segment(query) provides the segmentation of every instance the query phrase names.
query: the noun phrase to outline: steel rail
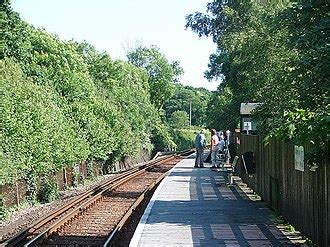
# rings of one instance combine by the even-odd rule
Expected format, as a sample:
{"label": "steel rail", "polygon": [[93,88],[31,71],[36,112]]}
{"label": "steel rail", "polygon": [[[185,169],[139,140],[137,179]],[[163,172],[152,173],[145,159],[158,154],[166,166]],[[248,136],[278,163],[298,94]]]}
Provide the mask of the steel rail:
{"label": "steel rail", "polygon": [[115,228],[108,237],[103,245],[103,247],[107,247],[109,245],[113,238],[121,229],[123,227],[135,210],[141,203],[148,193],[165,177],[169,172],[168,170],[167,172],[162,175],[145,190],[137,199],[132,206],[131,206],[123,217],[120,221]]}
{"label": "steel rail", "polygon": [[26,228],[11,238],[1,243],[1,245],[8,246],[14,246],[18,244],[31,235],[39,229],[44,225],[52,221],[53,220],[57,220],[58,217],[70,209],[74,209],[80,203],[88,198],[93,196],[99,192],[104,188],[129,175],[133,173],[146,168],[151,167],[156,164],[165,160],[169,159],[175,156],[169,156],[161,157],[157,159],[149,161],[142,165],[134,167],[128,170],[124,171],[117,176],[109,180],[94,188],[90,189],[71,201],[60,208],[53,213],[39,220],[35,223]]}
{"label": "steel rail", "polygon": [[185,156],[183,157],[188,156],[196,151],[195,150],[195,149],[187,149],[189,150],[185,150],[177,153],[177,155],[181,156]]}
{"label": "steel rail", "polygon": [[95,194],[90,198],[77,207],[75,208],[66,215],[58,219],[50,226],[48,228],[25,244],[24,247],[28,247],[36,243],[41,241],[49,236],[59,228],[60,226],[73,219],[77,216],[82,212],[86,211],[88,208],[92,207],[95,203],[101,199],[103,194],[114,189],[122,184],[139,175],[143,173],[149,168],[175,158],[173,155],[169,157],[164,159],[158,160],[158,162],[152,162],[152,164],[146,165],[141,169],[137,170],[125,176],[123,176],[107,186],[104,186],[101,191]]}

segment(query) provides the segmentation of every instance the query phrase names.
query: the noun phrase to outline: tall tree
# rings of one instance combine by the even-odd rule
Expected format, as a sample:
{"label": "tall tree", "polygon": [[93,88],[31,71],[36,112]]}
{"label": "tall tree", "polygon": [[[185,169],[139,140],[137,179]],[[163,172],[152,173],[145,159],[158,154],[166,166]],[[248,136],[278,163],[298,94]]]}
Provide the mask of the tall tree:
{"label": "tall tree", "polygon": [[179,111],[179,110],[172,113],[170,118],[169,121],[171,126],[175,128],[183,128],[189,126],[189,117],[186,111]]}
{"label": "tall tree", "polygon": [[143,68],[146,70],[149,77],[149,82],[150,94],[151,100],[158,109],[161,109],[168,98],[171,97],[174,91],[174,87],[173,82],[177,81],[179,76],[184,72],[180,67],[177,61],[170,63],[164,55],[159,50],[156,46],[146,47],[141,46],[133,50],[128,52],[127,56],[130,63]]}
{"label": "tall tree", "polygon": [[[148,75],[145,70],[126,62],[112,60],[109,54],[98,52],[92,45],[61,40],[55,35],[49,34],[43,29],[37,29],[21,20],[7,2],[1,6],[3,20],[2,33],[3,48],[1,55],[5,58],[0,60],[0,89],[3,105],[1,109],[0,158],[2,166],[0,166],[0,184],[13,182],[17,179],[26,179],[30,192],[31,200],[35,200],[38,179],[47,177],[66,166],[71,166],[86,161],[95,161],[118,160],[128,156],[138,155],[140,151],[145,150],[151,151],[153,147],[175,146],[171,138],[171,134],[162,121],[159,112],[151,102],[150,97]],[[170,70],[178,69],[175,64],[169,64]]]}
{"label": "tall tree", "polygon": [[[208,78],[224,77],[223,83],[218,87],[218,94],[225,96],[227,92],[224,88],[229,88],[233,95],[221,106],[224,119],[231,118],[233,122],[238,120],[240,102],[262,102],[256,116],[261,120],[268,119],[263,130],[270,136],[275,135],[293,141],[298,144],[309,142],[315,145],[315,150],[310,155],[309,163],[315,163],[317,158],[324,156],[328,129],[326,118],[329,106],[326,100],[328,96],[329,74],[328,62],[329,20],[327,16],[329,9],[329,4],[322,1],[300,1],[296,3],[275,3],[247,1],[230,1],[223,5],[223,1],[215,0],[207,5],[208,14],[197,13],[187,16],[186,28],[189,27],[200,36],[211,36],[218,46],[217,52],[210,56],[209,70],[205,73]],[[226,115],[225,108],[230,108],[234,111],[234,115]]]}
{"label": "tall tree", "polygon": [[196,88],[189,86],[185,86],[176,82],[175,86],[175,90],[174,95],[165,102],[164,107],[165,113],[167,118],[169,118],[173,112],[178,111],[184,111],[189,114],[191,106],[191,119],[192,125],[201,126],[206,126],[206,116],[207,104],[211,97],[211,93],[207,89],[201,88]]}

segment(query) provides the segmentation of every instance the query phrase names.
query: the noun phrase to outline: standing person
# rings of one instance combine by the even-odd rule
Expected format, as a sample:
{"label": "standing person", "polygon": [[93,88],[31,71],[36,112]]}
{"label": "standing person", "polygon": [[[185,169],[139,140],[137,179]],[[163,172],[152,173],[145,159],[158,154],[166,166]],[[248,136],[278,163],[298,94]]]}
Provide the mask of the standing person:
{"label": "standing person", "polygon": [[217,155],[219,150],[219,138],[215,129],[211,129],[211,163],[212,167],[210,168],[215,168],[216,166]]}
{"label": "standing person", "polygon": [[204,153],[204,149],[206,145],[206,141],[204,133],[204,130],[201,130],[200,133],[198,133],[195,139],[196,154],[195,165],[194,167],[204,167],[203,162],[204,156],[203,158]]}
{"label": "standing person", "polygon": [[230,163],[229,162],[231,156],[230,155],[229,149],[230,139],[230,134],[231,134],[230,130],[227,129],[225,133],[225,150],[226,150],[225,154],[226,158],[224,159],[226,159],[226,163]]}
{"label": "standing person", "polygon": [[219,168],[220,168],[220,164],[222,169],[224,168],[225,156],[225,144],[226,146],[225,142],[224,137],[222,134],[219,138],[219,145],[218,143],[219,150],[218,152],[220,156],[220,161],[218,165],[216,166]]}

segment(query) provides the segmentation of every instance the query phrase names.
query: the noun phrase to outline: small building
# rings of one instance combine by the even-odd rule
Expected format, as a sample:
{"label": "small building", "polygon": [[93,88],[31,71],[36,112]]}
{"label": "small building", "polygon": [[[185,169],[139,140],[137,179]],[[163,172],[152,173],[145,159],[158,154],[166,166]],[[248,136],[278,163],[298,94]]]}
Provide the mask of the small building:
{"label": "small building", "polygon": [[257,128],[257,124],[254,120],[253,121],[251,116],[253,110],[260,106],[260,103],[241,103],[240,110],[240,128],[242,133],[255,133],[255,132]]}

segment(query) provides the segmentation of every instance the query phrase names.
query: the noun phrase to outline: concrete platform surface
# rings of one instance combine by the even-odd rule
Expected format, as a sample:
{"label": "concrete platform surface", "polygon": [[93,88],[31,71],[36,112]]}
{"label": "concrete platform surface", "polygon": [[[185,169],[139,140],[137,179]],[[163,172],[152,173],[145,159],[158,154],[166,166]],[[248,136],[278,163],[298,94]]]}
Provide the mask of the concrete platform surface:
{"label": "concrete platform surface", "polygon": [[191,155],[176,165],[158,187],[142,217],[131,241],[129,246],[296,246],[304,243],[299,233],[286,231],[284,226],[280,224],[277,217],[250,189],[243,185],[227,185],[227,172],[216,170],[211,170],[208,163],[205,168],[193,168],[195,155]]}

